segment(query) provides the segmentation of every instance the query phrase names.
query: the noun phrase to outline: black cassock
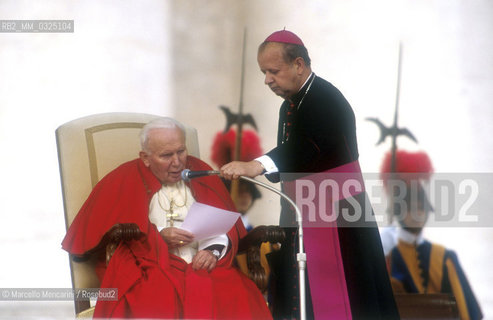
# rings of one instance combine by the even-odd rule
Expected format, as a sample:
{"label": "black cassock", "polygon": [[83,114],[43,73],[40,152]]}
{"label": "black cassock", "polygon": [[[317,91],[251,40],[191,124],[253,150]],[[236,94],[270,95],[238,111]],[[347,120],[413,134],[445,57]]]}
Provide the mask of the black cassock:
{"label": "black cassock", "polygon": [[[323,172],[358,160],[358,153],[354,112],[350,105],[340,91],[327,81],[312,74],[302,89],[289,101],[285,99],[280,109],[278,133],[278,146],[267,153],[279,169],[280,175],[274,174],[267,177],[272,181],[283,180],[292,173],[310,173]],[[343,228],[343,221],[339,221],[337,230],[352,318],[357,319],[399,319],[386,269],[384,257],[376,222],[365,222],[365,226],[352,227],[346,223]],[[272,265],[271,294],[271,304],[275,319],[286,319],[299,318],[299,284],[296,257],[298,243],[294,211],[282,200],[282,210],[279,224],[285,228],[287,238],[280,251],[271,253],[268,259]],[[307,319],[314,318],[309,280],[307,275]],[[354,197],[360,204],[369,206],[365,192]],[[341,200],[339,204],[340,209],[345,207],[351,209],[346,200]]]}

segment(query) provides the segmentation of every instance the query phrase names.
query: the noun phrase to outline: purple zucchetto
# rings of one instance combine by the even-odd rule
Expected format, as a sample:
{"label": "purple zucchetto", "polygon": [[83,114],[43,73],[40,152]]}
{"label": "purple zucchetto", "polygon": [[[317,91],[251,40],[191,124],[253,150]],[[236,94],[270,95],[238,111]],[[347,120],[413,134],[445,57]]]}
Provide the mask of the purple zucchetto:
{"label": "purple zucchetto", "polygon": [[302,41],[297,35],[292,32],[285,30],[281,30],[273,33],[266,38],[264,42],[276,42],[292,44],[303,46],[305,46],[304,45]]}

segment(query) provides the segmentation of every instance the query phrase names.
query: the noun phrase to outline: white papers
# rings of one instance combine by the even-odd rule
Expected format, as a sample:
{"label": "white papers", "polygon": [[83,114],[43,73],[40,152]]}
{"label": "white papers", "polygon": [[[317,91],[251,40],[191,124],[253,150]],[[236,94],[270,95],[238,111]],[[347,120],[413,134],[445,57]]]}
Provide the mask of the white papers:
{"label": "white papers", "polygon": [[240,216],[240,213],[221,209],[201,203],[195,202],[191,206],[187,215],[180,227],[194,234],[194,240],[199,241],[208,238],[227,233],[233,226]]}

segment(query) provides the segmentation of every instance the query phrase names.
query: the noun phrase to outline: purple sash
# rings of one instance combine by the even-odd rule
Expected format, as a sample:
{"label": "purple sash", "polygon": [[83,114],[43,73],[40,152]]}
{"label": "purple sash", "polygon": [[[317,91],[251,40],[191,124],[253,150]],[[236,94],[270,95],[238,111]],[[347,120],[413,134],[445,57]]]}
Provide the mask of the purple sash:
{"label": "purple sash", "polygon": [[364,191],[364,186],[359,163],[357,161],[320,173],[305,176],[292,182],[285,182],[284,187],[287,194],[294,199],[302,212],[303,218],[304,245],[307,258],[307,268],[314,314],[316,319],[352,319],[351,311],[340,249],[336,218],[331,215],[334,203],[349,196],[353,196]]}

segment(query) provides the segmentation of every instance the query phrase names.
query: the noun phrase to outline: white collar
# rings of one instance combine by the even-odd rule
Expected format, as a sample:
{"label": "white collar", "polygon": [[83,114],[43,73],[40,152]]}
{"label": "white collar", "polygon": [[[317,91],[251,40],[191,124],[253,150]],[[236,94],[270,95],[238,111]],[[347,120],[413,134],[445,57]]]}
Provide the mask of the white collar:
{"label": "white collar", "polygon": [[250,225],[248,217],[244,214],[242,216],[241,214],[241,219],[245,227],[245,228],[249,226]]}
{"label": "white collar", "polygon": [[303,84],[300,88],[298,92],[306,85],[311,77],[312,77],[313,73],[312,71],[309,76],[308,78],[307,76],[307,78]]}
{"label": "white collar", "polygon": [[417,235],[409,232],[402,228],[399,228],[397,233],[398,237],[399,240],[409,244],[413,244],[420,245],[424,242],[424,238],[423,237],[422,232]]}

